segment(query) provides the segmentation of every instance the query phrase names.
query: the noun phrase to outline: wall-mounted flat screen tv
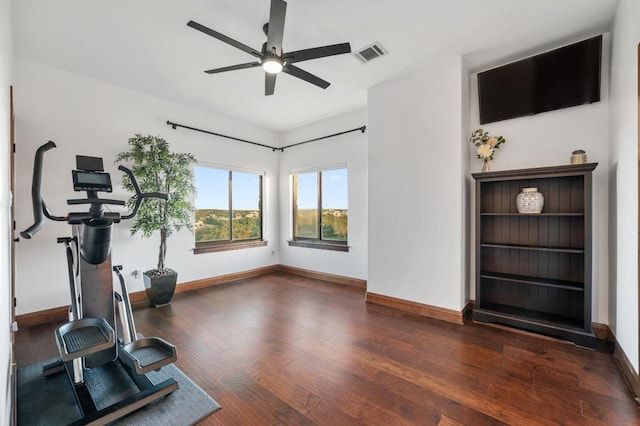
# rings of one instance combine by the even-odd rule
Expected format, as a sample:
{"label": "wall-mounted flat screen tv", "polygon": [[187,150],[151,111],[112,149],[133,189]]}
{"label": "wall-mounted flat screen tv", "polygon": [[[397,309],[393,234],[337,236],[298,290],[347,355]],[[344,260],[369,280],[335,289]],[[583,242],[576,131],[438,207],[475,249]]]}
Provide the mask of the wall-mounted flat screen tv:
{"label": "wall-mounted flat screen tv", "polygon": [[486,71],[477,73],[480,122],[482,124],[600,101],[601,60],[602,52],[602,35],[593,38],[576,43]]}

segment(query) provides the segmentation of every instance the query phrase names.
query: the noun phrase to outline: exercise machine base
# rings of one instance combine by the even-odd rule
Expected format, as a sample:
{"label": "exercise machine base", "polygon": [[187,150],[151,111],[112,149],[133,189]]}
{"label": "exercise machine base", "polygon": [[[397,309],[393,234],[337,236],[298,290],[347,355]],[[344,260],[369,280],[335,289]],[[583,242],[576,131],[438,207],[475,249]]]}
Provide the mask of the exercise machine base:
{"label": "exercise machine base", "polygon": [[[43,372],[45,377],[64,372],[68,375],[68,382],[71,387],[82,416],[82,417],[70,425],[103,425],[114,421],[170,394],[178,389],[178,384],[173,378],[154,385],[145,375],[138,374],[129,367],[121,362],[115,362],[85,371],[85,382],[74,385],[73,361],[65,362],[59,360],[44,367]],[[104,380],[108,376],[108,381]]]}

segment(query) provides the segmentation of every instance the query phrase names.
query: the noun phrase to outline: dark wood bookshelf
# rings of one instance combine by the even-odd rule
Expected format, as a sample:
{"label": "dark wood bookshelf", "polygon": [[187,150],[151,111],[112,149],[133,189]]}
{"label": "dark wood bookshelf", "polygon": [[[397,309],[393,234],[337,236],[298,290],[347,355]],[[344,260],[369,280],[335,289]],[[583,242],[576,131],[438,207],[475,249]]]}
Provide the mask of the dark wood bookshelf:
{"label": "dark wood bookshelf", "polygon": [[569,281],[526,276],[483,271],[481,273],[481,278],[506,281],[510,282],[523,283],[530,285],[535,285],[560,288],[576,291],[584,291],[583,282],[575,282]]}
{"label": "dark wood bookshelf", "polygon": [[[584,213],[572,213],[540,213],[536,215],[540,217],[551,216],[584,216]],[[530,217],[532,214],[514,213],[481,213],[481,215],[486,216],[523,216]]]}
{"label": "dark wood bookshelf", "polygon": [[508,244],[501,244],[481,243],[482,247],[493,248],[503,248],[515,250],[541,251],[554,252],[578,253],[582,253],[585,251],[583,249],[564,247],[554,247],[536,246],[532,245],[528,246],[524,245]]}
{"label": "dark wood bookshelf", "polygon": [[[594,347],[596,343],[591,324],[592,252],[592,173],[598,163],[479,173],[473,174],[476,184],[476,301],[472,319],[477,321],[497,323],[569,340],[581,346]],[[541,214],[522,214],[517,211],[516,197],[524,187],[535,187],[544,195],[544,208]]]}

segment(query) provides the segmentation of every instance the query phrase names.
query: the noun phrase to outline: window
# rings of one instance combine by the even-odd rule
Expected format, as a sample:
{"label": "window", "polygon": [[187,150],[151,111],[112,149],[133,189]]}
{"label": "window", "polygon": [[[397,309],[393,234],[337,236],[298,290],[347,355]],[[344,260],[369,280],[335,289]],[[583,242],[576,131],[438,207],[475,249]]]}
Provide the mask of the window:
{"label": "window", "polygon": [[199,253],[265,245],[262,233],[262,198],[263,178],[262,174],[216,168],[200,165],[196,165],[194,169],[195,183],[197,191],[195,203],[196,207],[195,220],[195,253]]}
{"label": "window", "polygon": [[333,169],[292,174],[293,218],[293,238],[289,245],[348,251],[347,241],[348,231],[348,181],[346,168]]}

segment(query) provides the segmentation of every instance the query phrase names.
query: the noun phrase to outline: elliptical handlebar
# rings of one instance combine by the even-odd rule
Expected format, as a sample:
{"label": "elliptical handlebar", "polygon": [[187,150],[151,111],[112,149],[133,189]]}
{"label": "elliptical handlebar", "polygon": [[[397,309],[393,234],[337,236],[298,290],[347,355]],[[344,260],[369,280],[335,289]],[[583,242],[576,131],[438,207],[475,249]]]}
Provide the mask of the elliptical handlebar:
{"label": "elliptical handlebar", "polygon": [[[53,141],[49,141],[38,148],[35,155],[33,176],[31,193],[32,195],[32,201],[34,224],[19,234],[26,239],[31,239],[33,235],[41,229],[44,221],[44,204],[41,195],[41,188],[42,168],[44,153],[47,151],[56,147],[55,143]],[[47,215],[47,217],[56,218],[53,216]]]}
{"label": "elliptical handlebar", "polygon": [[123,172],[127,175],[136,193],[135,198],[135,203],[133,209],[131,213],[127,215],[123,215],[121,218],[124,220],[132,218],[137,215],[137,213],[144,199],[149,198],[159,198],[164,200],[168,200],[168,195],[163,193],[155,192],[143,193],[132,171],[126,167],[121,165],[117,168]]}
{"label": "elliptical handlebar", "polygon": [[[83,220],[88,219],[92,217],[91,213],[72,212],[65,216],[54,216],[47,209],[41,193],[41,188],[43,161],[44,153],[57,146],[53,141],[49,141],[38,148],[35,155],[32,187],[31,191],[34,222],[30,227],[19,233],[23,238],[30,239],[40,230],[44,222],[44,217],[56,221],[67,221],[70,223],[79,223]],[[143,193],[132,171],[124,166],[120,165],[118,169],[125,173],[128,177],[135,191],[135,203],[133,209],[129,214],[124,215],[109,212],[102,215],[105,219],[117,222],[135,217],[144,199],[149,198],[158,198],[168,200],[167,194],[155,192]],[[93,198],[68,200],[68,204],[74,205],[79,204],[88,204],[97,205],[109,204],[122,205],[126,203],[120,200],[104,199],[92,197]]]}

